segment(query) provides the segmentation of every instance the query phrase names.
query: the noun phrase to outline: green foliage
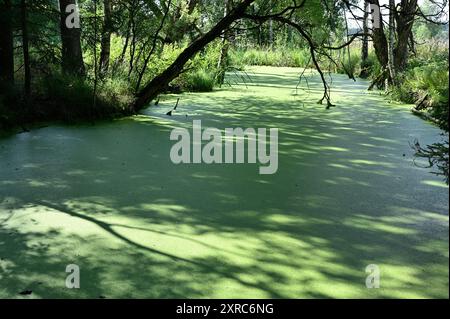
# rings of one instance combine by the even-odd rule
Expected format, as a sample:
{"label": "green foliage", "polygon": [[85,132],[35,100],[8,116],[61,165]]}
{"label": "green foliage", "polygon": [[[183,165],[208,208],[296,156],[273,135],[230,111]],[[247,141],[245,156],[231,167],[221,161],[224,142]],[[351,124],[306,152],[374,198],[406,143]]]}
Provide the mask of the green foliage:
{"label": "green foliage", "polygon": [[10,86],[0,82],[0,131],[4,130],[8,130],[13,128],[14,124],[18,122],[23,122],[27,115],[24,111],[24,107],[21,92],[16,86]]}
{"label": "green foliage", "polygon": [[368,74],[377,75],[381,73],[381,65],[374,51],[370,51],[366,62],[366,66],[368,70]]}
{"label": "green foliage", "polygon": [[270,48],[252,48],[247,50],[239,49],[231,50],[230,55],[231,64],[239,69],[244,65],[268,66],[287,67],[309,67],[311,62],[309,51],[305,49],[285,48],[270,49]]}
{"label": "green foliage", "polygon": [[355,75],[357,74],[361,64],[361,59],[360,54],[361,53],[356,50],[351,50],[350,55],[348,55],[346,51],[344,55],[341,55],[339,66],[339,67],[336,71],[338,72],[336,73],[347,74]]}
{"label": "green foliage", "polygon": [[437,119],[442,129],[448,130],[448,124],[449,108],[448,104],[449,94],[449,79],[448,62],[446,66],[444,60],[443,62],[435,63],[413,69],[409,82],[413,89],[415,89],[420,92],[425,92],[422,94],[427,94],[427,107],[431,108],[432,116]]}
{"label": "green foliage", "polygon": [[6,105],[10,104],[5,101],[7,99],[5,95],[0,94],[0,131],[2,130],[6,130],[10,128],[13,117],[13,114],[11,114],[11,110]]}
{"label": "green foliage", "polygon": [[[215,78],[218,71],[218,62],[221,50],[221,41],[216,41],[206,47],[203,51],[198,54],[186,65],[185,70],[171,83],[184,91],[202,92],[211,91],[215,84]],[[149,60],[144,74],[142,84],[150,81],[155,75],[160,73],[168,67],[179,55],[184,50],[189,43],[185,43],[166,45]],[[132,72],[128,78],[129,69],[128,56],[126,56],[126,62],[115,66],[114,78],[121,78],[120,82],[127,88],[128,92],[134,92],[138,77],[138,73],[142,68],[144,61],[143,57],[137,61]],[[111,48],[112,52],[119,52],[121,44],[113,40]]]}
{"label": "green foliage", "polygon": [[191,92],[210,92],[213,90],[215,82],[215,74],[209,72],[204,69],[200,69],[193,72],[191,72],[185,76],[183,80],[184,82],[183,88]]}
{"label": "green foliage", "polygon": [[[251,66],[264,66],[314,68],[308,48],[293,48],[282,46],[281,47],[267,48],[267,47],[243,49],[235,49],[231,50],[230,55],[231,64],[238,69],[243,69],[246,65]],[[361,65],[360,47],[351,47],[350,58],[346,50],[336,51],[332,54],[333,59],[338,63],[336,65],[330,62],[327,58],[323,57],[319,61],[320,66],[324,69],[328,69],[332,72],[344,74],[350,73],[356,75],[359,73]],[[367,61],[367,67],[370,73],[381,69],[374,53],[371,52]]]}
{"label": "green foliage", "polygon": [[94,92],[93,84],[83,79],[75,77],[71,77],[60,74],[56,74],[42,80],[39,84],[43,93],[41,99],[41,103],[36,103],[34,110],[38,117],[51,118],[70,122],[85,119],[97,119],[114,116],[120,114],[125,114],[127,109],[127,104],[131,102],[131,98],[126,90],[123,82],[116,80],[107,80],[103,83],[99,84],[96,92]]}
{"label": "green foliage", "polygon": [[204,49],[201,53],[194,57],[187,67],[187,71],[181,74],[178,78],[173,81],[173,83],[185,91],[196,92],[208,92],[212,91],[216,83],[216,76],[219,72],[218,67],[218,63],[221,51],[221,41],[215,41]]}
{"label": "green foliage", "polygon": [[432,117],[436,119],[443,130],[448,131],[448,124],[449,108],[448,104],[449,98],[449,71],[448,58],[442,59],[442,52],[436,52],[433,60],[429,60],[425,63],[421,57],[412,60],[409,69],[400,76],[401,85],[395,88],[392,93],[394,99],[410,103],[414,103],[418,104],[420,108],[426,109],[430,113]]}
{"label": "green foliage", "polygon": [[[418,20],[413,27],[413,32],[414,38],[420,42],[429,42],[430,39],[440,39],[448,42],[448,25],[437,24],[429,21],[422,20]],[[433,17],[432,20],[441,21],[449,20],[446,16],[446,10],[442,10],[441,6],[433,1],[428,0],[424,0],[421,6],[421,10],[424,15],[428,15],[429,17]]]}
{"label": "green foliage", "polygon": [[375,76],[380,73],[381,69],[380,63],[379,63],[377,58],[374,52],[369,52],[368,58],[365,61],[361,61],[360,66],[360,71],[359,73],[362,78],[367,78],[371,76]]}
{"label": "green foliage", "polygon": [[125,78],[115,77],[113,78],[108,78],[103,81],[99,83],[98,96],[106,103],[121,111],[127,109],[129,105],[133,102],[134,98],[129,82]]}

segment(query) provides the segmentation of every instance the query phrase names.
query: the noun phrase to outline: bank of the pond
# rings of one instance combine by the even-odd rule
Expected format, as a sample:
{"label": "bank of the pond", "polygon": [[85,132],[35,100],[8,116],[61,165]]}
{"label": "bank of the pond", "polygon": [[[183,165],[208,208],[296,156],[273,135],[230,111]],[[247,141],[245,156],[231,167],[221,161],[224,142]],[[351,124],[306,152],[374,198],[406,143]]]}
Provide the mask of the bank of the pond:
{"label": "bank of the pond", "polygon": [[[203,94],[169,95],[140,115],[97,125],[52,126],[0,139],[0,297],[19,298],[168,298],[373,298],[448,298],[448,188],[440,179],[414,164],[414,152],[409,144],[416,139],[429,144],[437,141],[440,132],[436,127],[412,115],[409,106],[387,103],[382,95],[367,92],[367,82],[351,82],[343,76],[333,76],[332,97],[337,107],[327,110],[316,102],[322,94],[319,78],[308,77],[309,90],[302,86],[297,89],[299,69],[262,67],[229,76],[230,87]],[[275,175],[260,175],[256,164],[208,165],[203,164],[173,165],[169,156],[173,143],[169,140],[171,129],[181,127],[192,129],[192,120],[201,120],[204,127],[279,128],[279,170]],[[65,289],[67,264],[78,264],[81,272],[81,289]],[[366,289],[366,266],[377,264],[381,271],[381,289]],[[173,108],[179,96],[179,106],[171,117],[164,115]],[[18,293],[29,290],[33,293],[24,296]]]}

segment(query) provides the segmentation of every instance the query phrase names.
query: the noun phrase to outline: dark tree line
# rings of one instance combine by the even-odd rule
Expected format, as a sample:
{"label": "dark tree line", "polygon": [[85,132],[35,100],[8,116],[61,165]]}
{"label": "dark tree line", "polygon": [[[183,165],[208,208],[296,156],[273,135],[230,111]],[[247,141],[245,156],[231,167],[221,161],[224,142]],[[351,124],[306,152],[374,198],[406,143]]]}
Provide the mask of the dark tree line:
{"label": "dark tree line", "polygon": [[[213,44],[221,47],[213,62],[208,62],[216,84],[220,86],[225,83],[225,74],[229,69],[229,52],[236,43],[248,43],[253,46],[263,46],[272,50],[276,49],[275,39],[283,37],[284,45],[306,50],[309,54],[310,66],[317,70],[323,85],[323,96],[318,103],[325,103],[327,108],[333,107],[325,64],[341,68],[351,79],[355,79],[354,71],[336,58],[336,52],[350,57],[350,45],[359,40],[361,44],[361,77],[373,76],[369,89],[400,87],[411,57],[415,54],[417,45],[413,30],[418,22],[446,24],[442,17],[446,14],[447,0],[429,0],[434,9],[430,12],[423,9],[418,0],[392,0],[382,5],[378,0],[116,0],[0,0],[0,128],[6,122],[18,123],[42,119],[74,116],[93,118],[133,114],[146,107],[162,93],[176,89],[171,85],[193,68],[193,61],[210,58],[207,52]],[[378,74],[371,74],[369,56],[371,46],[381,68]],[[124,98],[119,99],[116,92],[108,88],[107,83],[115,82],[116,88],[123,85]],[[348,17],[359,23],[359,30],[350,34]],[[435,154],[442,144],[430,150],[421,149],[420,154]],[[448,133],[448,120],[443,120],[440,125]],[[174,53],[168,61],[165,54],[166,50]],[[445,117],[448,109],[437,112]],[[426,95],[419,104],[425,104]]]}
{"label": "dark tree line", "polygon": [[11,0],[2,0],[0,3],[0,31],[0,79],[3,83],[12,84],[14,83],[14,60],[13,37],[12,5]]}
{"label": "dark tree line", "polygon": [[[57,60],[63,73],[81,78],[94,78],[94,84],[106,78],[116,76],[118,70],[125,71],[136,100],[129,107],[134,112],[146,106],[169,86],[171,82],[186,70],[186,65],[212,42],[221,38],[222,48],[217,63],[218,70],[217,83],[223,84],[231,38],[242,33],[255,42],[262,42],[262,37],[271,46],[277,31],[286,30],[288,41],[298,41],[309,50],[312,62],[322,79],[324,92],[321,102],[325,101],[328,107],[332,106],[328,85],[320,61],[329,60],[331,64],[339,64],[330,52],[347,48],[357,39],[362,41],[362,77],[368,76],[364,63],[368,60],[369,43],[372,43],[382,71],[373,81],[373,85],[381,86],[385,83],[396,84],[396,74],[406,68],[409,56],[414,47],[412,29],[417,19],[432,20],[440,14],[426,15],[421,11],[417,0],[402,0],[397,4],[393,1],[383,8],[378,0],[357,1],[353,0],[284,0],[280,1],[264,0],[219,1],[213,0],[164,0],[159,1],[143,0],[83,0],[79,3],[75,0],[0,0],[0,23],[2,31],[0,35],[0,76],[4,87],[14,85],[17,53],[13,47],[21,40],[22,55],[18,60],[23,64],[24,90],[26,98],[32,96],[33,63],[36,57]],[[167,46],[183,47],[178,56],[156,75],[148,67]],[[363,25],[357,34],[350,35],[346,21],[348,12]],[[113,36],[122,39],[121,53],[112,60],[111,43]],[[369,5],[387,9],[389,18],[384,17],[368,10]],[[39,32],[56,27],[59,39],[54,34],[48,39],[40,36]],[[382,20],[378,28],[368,26],[371,19]],[[351,79],[355,77],[350,70],[345,70]],[[54,72],[53,68],[42,72]],[[445,0],[440,5],[447,5]],[[339,34],[339,30],[347,32]]]}

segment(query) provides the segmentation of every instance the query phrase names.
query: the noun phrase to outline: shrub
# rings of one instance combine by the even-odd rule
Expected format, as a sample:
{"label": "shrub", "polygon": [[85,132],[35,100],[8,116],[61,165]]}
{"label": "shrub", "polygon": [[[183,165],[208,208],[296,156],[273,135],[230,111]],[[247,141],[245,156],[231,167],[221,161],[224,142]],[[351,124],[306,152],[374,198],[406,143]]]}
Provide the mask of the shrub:
{"label": "shrub", "polygon": [[97,119],[111,117],[126,113],[126,105],[130,103],[131,96],[126,86],[119,80],[107,80],[102,83],[98,83],[97,91],[94,96],[94,88],[92,83],[86,80],[80,78],[67,76],[60,74],[56,74],[42,80],[40,84],[42,87],[41,91],[43,94],[35,105],[34,110],[38,118],[44,118],[59,119],[68,122],[86,119]]}
{"label": "shrub", "polygon": [[376,55],[374,51],[370,51],[368,57],[367,62],[366,60],[366,65],[368,72],[367,74],[372,74],[370,75],[376,76],[380,74],[381,72],[381,64],[380,64]]}
{"label": "shrub", "polygon": [[448,61],[442,60],[437,62],[429,61],[428,63],[419,65],[414,59],[411,64],[420,66],[411,67],[402,74],[399,75],[399,81],[402,85],[395,87],[391,93],[394,99],[408,103],[414,103],[419,104],[420,108],[425,109],[430,113],[432,117],[436,119],[443,130],[448,131],[448,124],[449,108],[448,104],[449,94],[449,80]]}
{"label": "shrub", "polygon": [[247,65],[254,66],[265,66],[288,67],[309,67],[310,56],[308,50],[304,49],[288,48],[278,48],[277,50],[261,47],[263,48],[253,48],[245,50],[243,49],[237,49],[231,50],[230,55],[231,64],[238,69],[243,69],[243,66]]}
{"label": "shrub", "polygon": [[129,82],[125,79],[121,78],[109,78],[99,84],[98,95],[102,99],[109,104],[114,106],[119,109],[124,110],[132,103],[134,98],[132,93],[132,89]]}
{"label": "shrub", "polygon": [[337,70],[338,73],[345,74],[355,75],[356,76],[358,70],[359,70],[361,62],[360,54],[354,50],[352,50],[350,54],[351,55],[346,54],[342,55],[340,59],[339,67]]}
{"label": "shrub", "polygon": [[185,79],[184,88],[191,92],[209,92],[213,90],[215,82],[215,78],[214,74],[203,69],[200,69],[188,74]]}
{"label": "shrub", "polygon": [[23,102],[24,102],[21,96],[21,90],[16,86],[8,86],[3,83],[0,83],[0,131],[5,130],[9,130],[13,128],[15,124],[20,121],[22,122],[28,119],[28,114]]}

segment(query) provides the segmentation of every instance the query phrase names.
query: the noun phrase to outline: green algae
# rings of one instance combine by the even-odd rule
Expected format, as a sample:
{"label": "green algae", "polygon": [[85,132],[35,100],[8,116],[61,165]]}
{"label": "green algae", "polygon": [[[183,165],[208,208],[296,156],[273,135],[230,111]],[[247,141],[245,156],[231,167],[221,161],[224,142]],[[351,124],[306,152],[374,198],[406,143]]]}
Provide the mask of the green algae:
{"label": "green algae", "polygon": [[[328,111],[316,102],[321,97],[321,85],[317,76],[309,75],[308,85],[297,88],[299,69],[261,67],[227,77],[230,85],[211,93],[164,96],[159,106],[151,107],[139,116],[97,125],[53,126],[0,140],[0,297],[9,298],[211,298],[448,298],[448,189],[438,178],[413,163],[413,151],[408,144],[418,138],[423,143],[436,142],[440,130],[410,114],[408,106],[390,104],[378,94],[366,92],[367,82],[353,82],[342,76],[333,76],[332,97],[337,107]],[[256,164],[212,165],[173,165],[170,160],[170,131],[177,127],[191,128],[193,119],[201,119],[205,127],[279,128],[279,171],[273,175],[259,175]],[[73,263],[81,267],[81,289],[65,289],[66,265]],[[375,263],[381,268],[381,289],[367,289],[365,267]],[[172,117],[165,116],[179,98],[181,104]],[[18,295],[22,290],[33,290],[30,296]]]}

